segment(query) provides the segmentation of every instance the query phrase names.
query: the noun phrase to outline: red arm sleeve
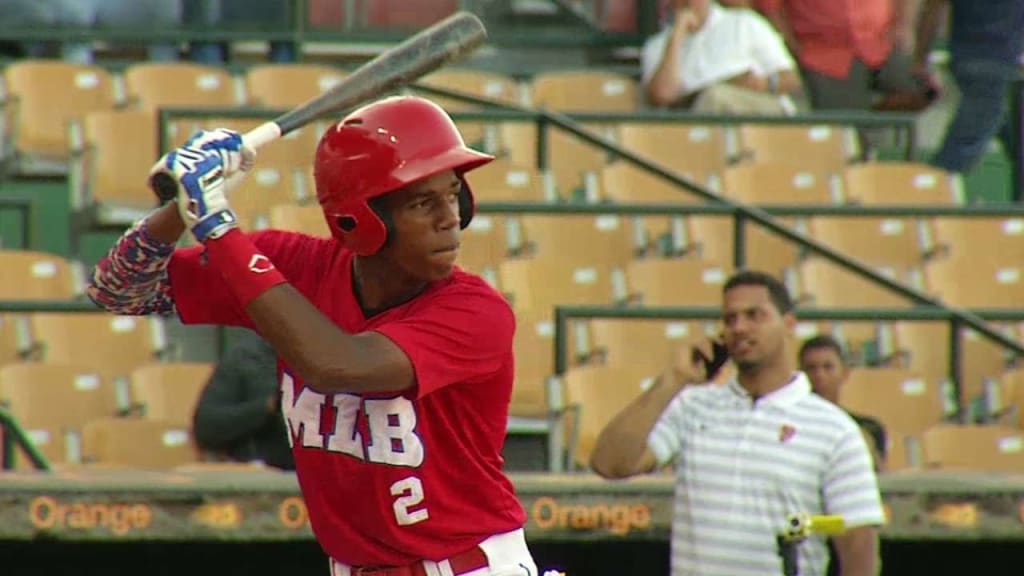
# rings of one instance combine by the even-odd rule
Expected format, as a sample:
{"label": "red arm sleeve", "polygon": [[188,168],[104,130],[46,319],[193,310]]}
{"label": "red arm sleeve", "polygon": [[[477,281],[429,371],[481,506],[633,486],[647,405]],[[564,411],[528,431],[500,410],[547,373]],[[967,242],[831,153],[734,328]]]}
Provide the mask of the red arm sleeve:
{"label": "red arm sleeve", "polygon": [[506,301],[480,280],[480,284],[467,284],[445,292],[427,301],[414,312],[397,321],[383,325],[375,329],[395,342],[406,353],[414,368],[417,383],[415,397],[420,398],[450,384],[479,381],[493,375],[513,361],[512,344],[515,328],[514,314]]}

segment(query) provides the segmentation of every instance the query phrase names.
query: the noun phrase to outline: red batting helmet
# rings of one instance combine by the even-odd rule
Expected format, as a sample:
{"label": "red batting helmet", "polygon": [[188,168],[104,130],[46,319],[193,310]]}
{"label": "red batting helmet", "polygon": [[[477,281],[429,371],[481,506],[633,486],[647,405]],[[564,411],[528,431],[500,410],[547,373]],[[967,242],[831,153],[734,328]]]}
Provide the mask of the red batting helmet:
{"label": "red batting helmet", "polygon": [[384,219],[369,204],[373,199],[403,188],[414,182],[446,170],[454,170],[462,183],[460,198],[460,227],[465,228],[473,217],[474,205],[471,190],[463,177],[464,173],[492,161],[493,157],[467,147],[454,123],[441,107],[420,97],[399,96],[386,98],[359,108],[328,129],[320,139],[315,156],[314,175],[317,196],[332,234],[347,246],[362,255],[373,254],[385,244],[389,231]]}

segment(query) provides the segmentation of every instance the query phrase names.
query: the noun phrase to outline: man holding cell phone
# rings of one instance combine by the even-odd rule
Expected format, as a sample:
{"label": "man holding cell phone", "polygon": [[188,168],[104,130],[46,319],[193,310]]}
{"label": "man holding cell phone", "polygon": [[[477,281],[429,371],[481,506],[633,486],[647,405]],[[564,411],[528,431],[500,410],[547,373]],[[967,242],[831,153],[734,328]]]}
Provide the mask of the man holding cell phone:
{"label": "man holding cell phone", "polygon": [[[615,416],[599,436],[590,464],[604,478],[618,479],[652,472],[672,463],[676,477],[671,566],[671,575],[732,576],[782,574],[783,568],[775,537],[785,530],[785,519],[795,513],[842,516],[847,531],[834,539],[844,576],[875,575],[879,568],[877,527],[885,521],[871,456],[857,424],[842,409],[812,393],[806,374],[797,369],[793,352],[796,321],[791,297],[780,280],[762,272],[747,270],[733,275],[723,287],[722,336],[718,346],[711,340],[693,345],[673,370]],[[824,537],[814,536],[802,544],[798,553],[802,575],[824,575],[829,558]],[[722,385],[694,385],[713,381],[728,357],[737,374]]]}

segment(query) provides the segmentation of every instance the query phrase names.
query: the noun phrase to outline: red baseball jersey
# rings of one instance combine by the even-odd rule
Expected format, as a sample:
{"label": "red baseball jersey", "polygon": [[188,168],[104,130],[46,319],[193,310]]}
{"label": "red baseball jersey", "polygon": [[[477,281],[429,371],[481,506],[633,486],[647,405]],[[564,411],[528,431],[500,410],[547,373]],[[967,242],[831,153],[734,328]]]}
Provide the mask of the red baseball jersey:
{"label": "red baseball jersey", "polygon": [[[366,319],[352,290],[353,254],[333,240],[279,231],[263,231],[250,234],[255,245],[274,262],[291,284],[348,334],[374,330],[393,340],[410,358],[418,380],[415,389],[389,394],[322,394],[309,387],[279,359],[283,411],[290,434],[298,478],[314,533],[327,554],[348,565],[403,565],[422,559],[440,560],[473,547],[488,536],[520,528],[525,522],[525,513],[503,468],[502,448],[505,438],[513,378],[512,340],[516,321],[506,300],[481,279],[456,268],[451,277],[435,283],[415,299]],[[215,269],[205,265],[199,247],[175,251],[169,266],[169,277],[178,313],[183,322],[253,327]]]}

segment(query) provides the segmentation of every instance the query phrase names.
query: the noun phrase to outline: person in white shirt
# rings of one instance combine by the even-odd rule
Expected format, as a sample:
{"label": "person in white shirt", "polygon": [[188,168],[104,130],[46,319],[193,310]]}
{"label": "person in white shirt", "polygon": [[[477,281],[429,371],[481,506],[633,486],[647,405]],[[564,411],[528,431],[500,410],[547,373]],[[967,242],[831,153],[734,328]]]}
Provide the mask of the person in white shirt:
{"label": "person in white shirt", "polygon": [[660,107],[683,106],[697,112],[713,113],[794,114],[796,108],[791,98],[801,87],[796,65],[781,36],[760,14],[748,8],[722,6],[712,0],[671,0],[669,25],[645,42],[641,57],[643,87],[649,104]]}
{"label": "person in white shirt", "polygon": [[[874,576],[879,568],[877,527],[886,521],[869,450],[857,424],[842,409],[813,393],[806,375],[797,369],[793,352],[796,320],[790,295],[782,283],[767,273],[747,270],[733,275],[723,287],[722,342],[737,376],[724,384],[698,384],[714,378],[705,368],[715,358],[709,341],[695,346],[676,367],[674,376],[662,378],[612,419],[599,436],[590,463],[595,473],[612,480],[652,472],[673,463],[676,478],[671,547],[671,576],[761,576],[784,573],[777,539],[791,514],[843,516],[846,532],[833,538],[844,576]],[[823,576],[829,563],[825,536],[813,536],[798,546],[798,563],[801,576]]]}

